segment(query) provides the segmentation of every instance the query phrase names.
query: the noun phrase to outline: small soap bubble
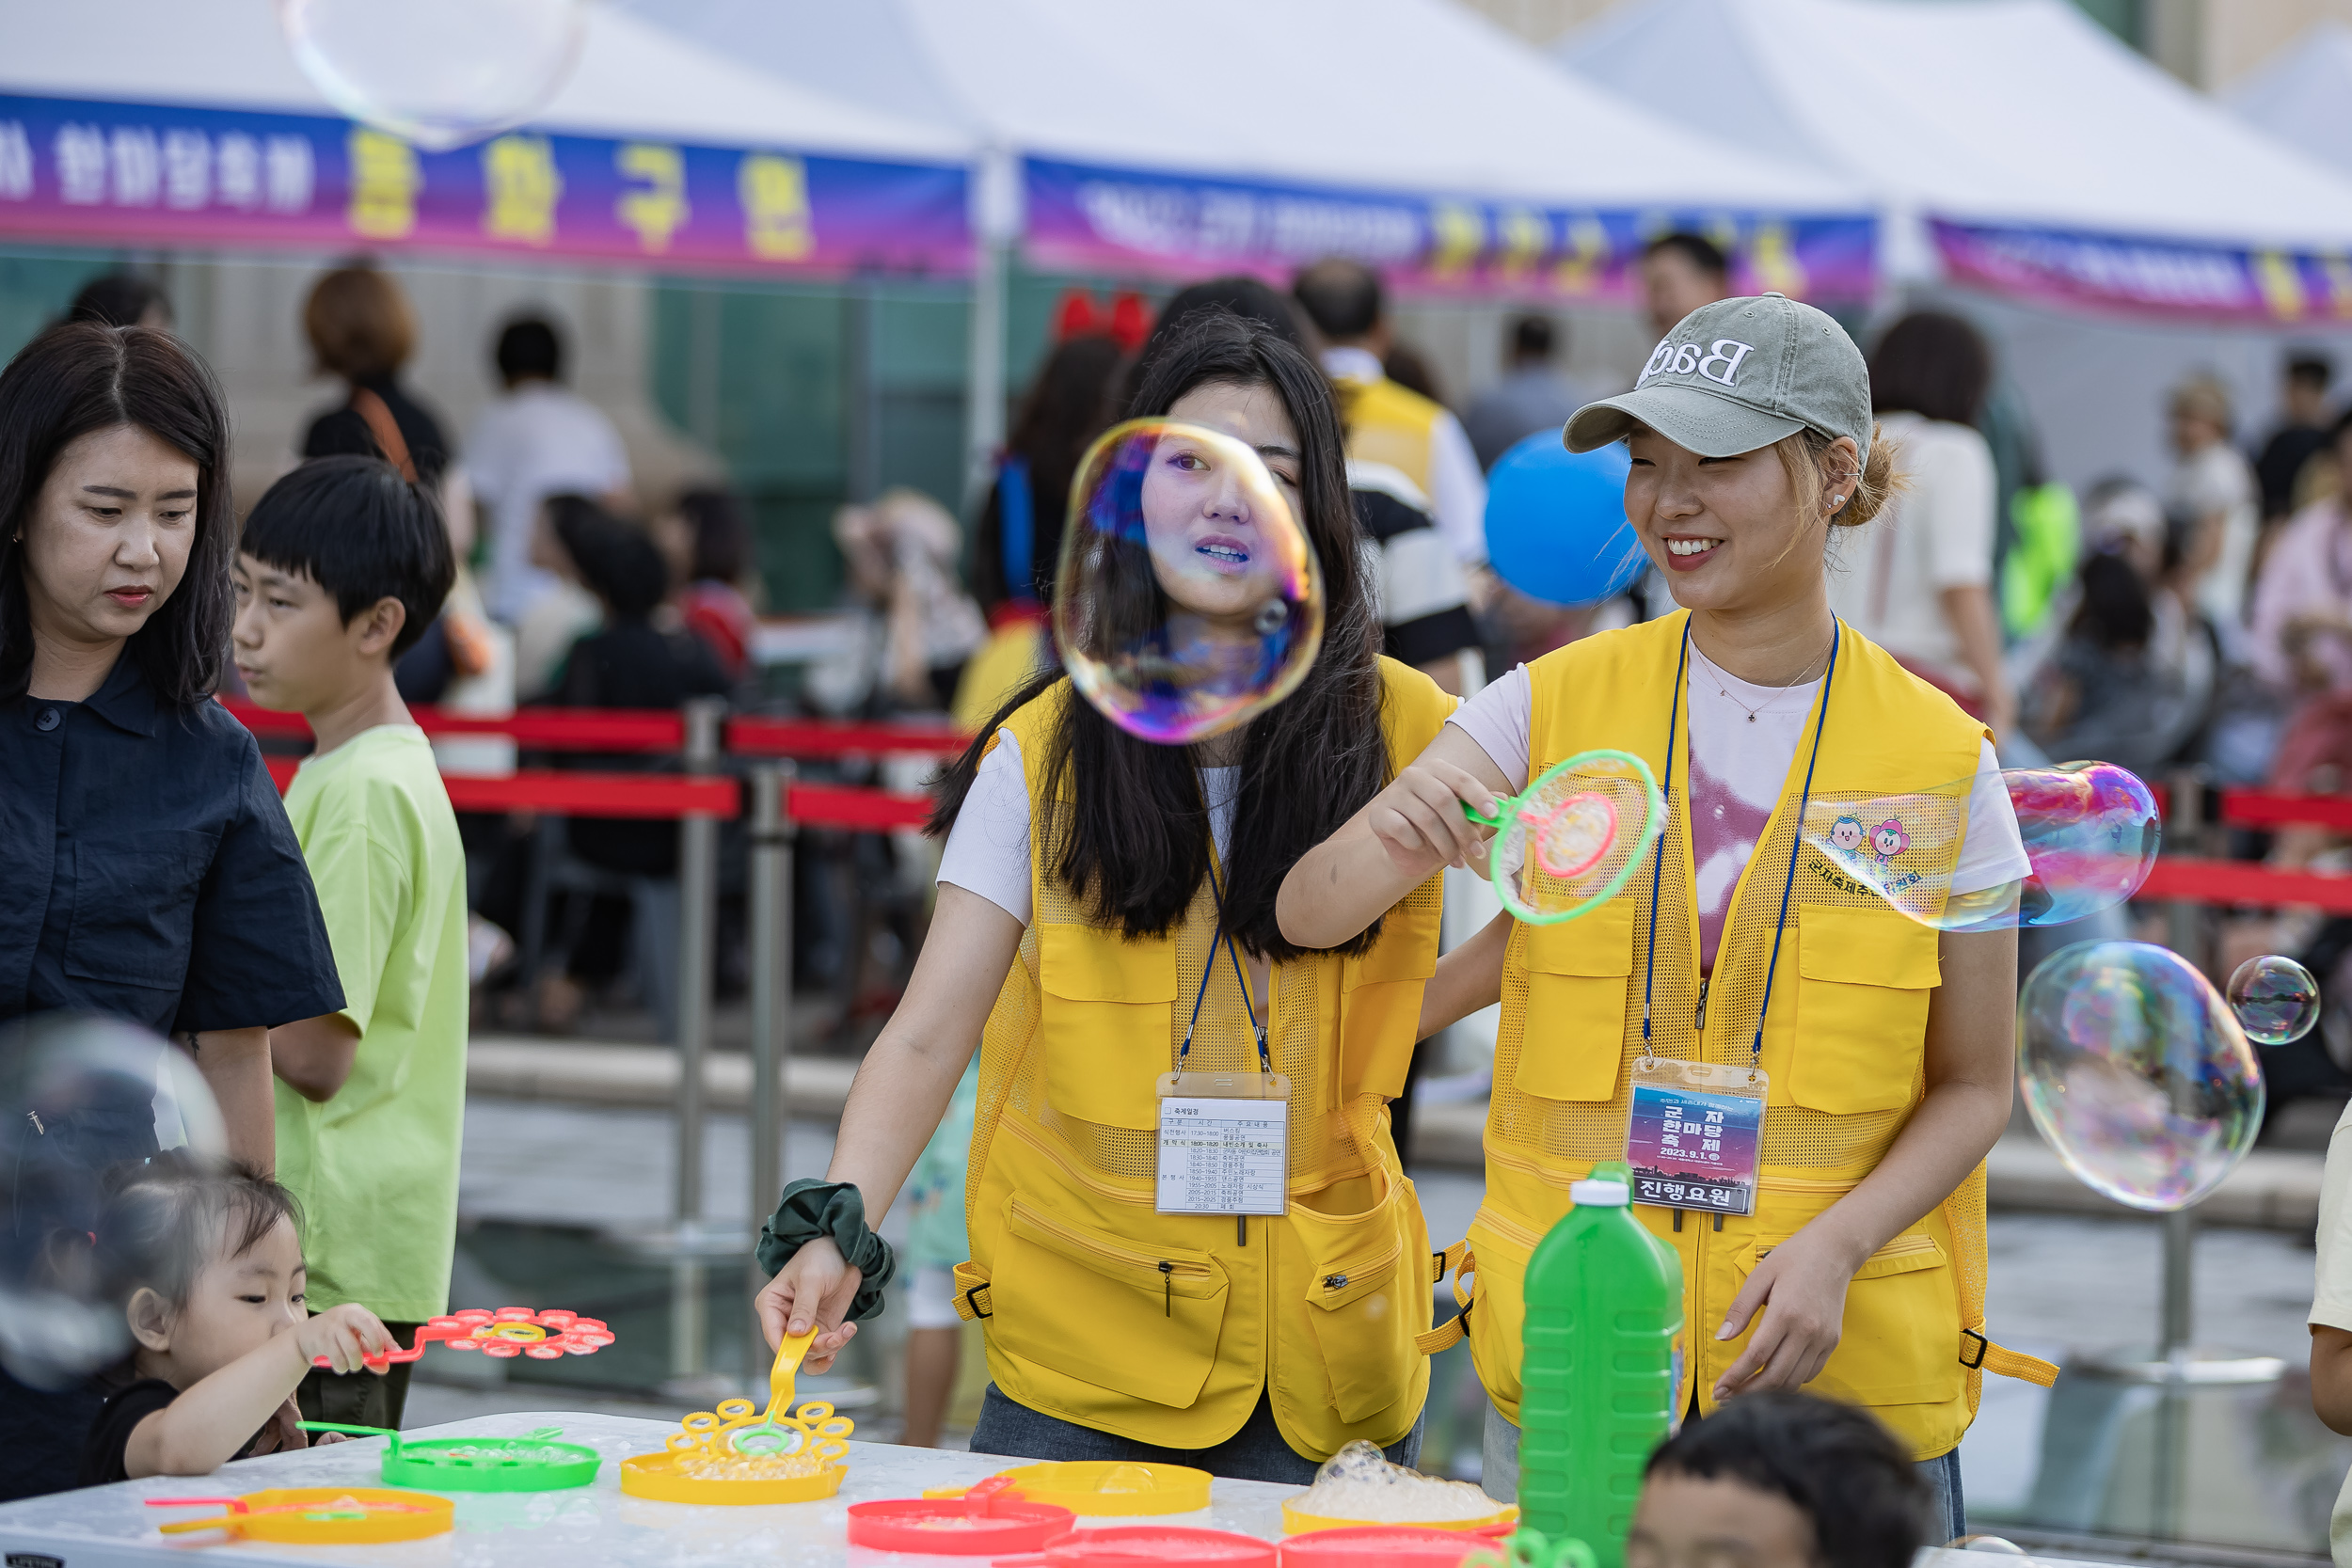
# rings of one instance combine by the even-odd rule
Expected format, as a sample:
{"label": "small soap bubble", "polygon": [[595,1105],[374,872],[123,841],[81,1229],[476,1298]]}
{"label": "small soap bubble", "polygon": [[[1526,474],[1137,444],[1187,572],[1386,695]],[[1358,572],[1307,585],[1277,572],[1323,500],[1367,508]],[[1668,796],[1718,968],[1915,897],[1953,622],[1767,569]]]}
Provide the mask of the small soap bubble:
{"label": "small soap bubble", "polygon": [[213,1159],[225,1157],[228,1143],[217,1106],[193,1062],[176,1048],[126,1023],[51,1013],[0,1030],[0,1210],[11,1222],[0,1229],[0,1364],[21,1382],[57,1388],[122,1355],[129,1344],[121,1305],[106,1299],[91,1245],[109,1170],[172,1148]]}
{"label": "small soap bubble", "polygon": [[587,0],[278,0],[279,23],[298,64],[322,95],[350,118],[434,151],[458,148],[522,123],[551,103],[576,65],[587,31]]}
{"label": "small soap bubble", "polygon": [[1496,816],[1486,821],[1499,830],[1489,847],[1489,867],[1498,892],[1515,917],[1534,924],[1555,924],[1580,915],[1618,893],[1653,844],[1663,821],[1663,803],[1648,768],[1629,753],[1604,751],[1582,753],[1553,765],[1519,796],[1499,801]]}
{"label": "small soap bubble", "polygon": [[2020,997],[2019,1081],[2029,1115],[2042,1136],[2081,1181],[2121,1203],[2150,1212],[2179,1211],[2206,1195],[2237,1165],[2260,1131],[2266,1091],[2256,1054],[2221,994],[2193,965],[2167,948],[2133,942],[2095,942],[2065,947],[2040,964],[2026,981]]}
{"label": "small soap bubble", "polygon": [[1079,466],[1061,552],[1054,611],[1057,643],[1073,684],[1109,721],[1142,739],[1164,744],[1186,744],[1235,728],[1289,696],[1306,675],[1322,643],[1324,603],[1319,564],[1288,500],[1256,451],[1231,436],[1180,421],[1147,420],[1120,424],[1097,440]]}
{"label": "small soap bubble", "polygon": [[2318,1022],[2322,1006],[2318,983],[2309,971],[2294,959],[2275,955],[2249,958],[2233,973],[2226,989],[2226,997],[2247,1037],[2260,1045],[2281,1045],[2304,1037]]}
{"label": "small soap bubble", "polygon": [[2003,770],[1998,777],[2009,797],[2027,866],[2026,875],[1971,888],[1959,877],[1970,830],[2000,832],[1972,801],[1979,784],[1975,775],[1911,794],[1867,798],[1816,796],[1807,803],[1804,839],[1819,855],[1812,875],[1830,885],[1874,894],[1909,917],[1941,930],[1968,931],[2063,925],[2127,901],[2147,879],[2161,843],[2161,825],[2153,796],[2144,783],[2126,769],[2105,763],[2076,762],[2054,768]]}

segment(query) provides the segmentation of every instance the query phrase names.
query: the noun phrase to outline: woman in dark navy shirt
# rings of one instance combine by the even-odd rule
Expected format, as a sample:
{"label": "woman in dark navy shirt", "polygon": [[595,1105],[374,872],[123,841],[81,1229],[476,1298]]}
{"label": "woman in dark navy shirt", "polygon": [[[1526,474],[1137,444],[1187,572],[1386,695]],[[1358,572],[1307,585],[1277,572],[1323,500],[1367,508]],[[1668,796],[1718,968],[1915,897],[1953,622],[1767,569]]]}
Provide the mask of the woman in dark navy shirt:
{"label": "woman in dark navy shirt", "polygon": [[[301,851],[251,736],[210,698],[227,645],[233,604],[229,575],[236,527],[227,483],[227,413],[208,369],[174,337],[153,329],[75,323],[50,329],[0,372],[0,1022],[56,1009],[112,1015],[169,1035],[189,1049],[220,1104],[233,1155],[266,1170],[274,1152],[269,1027],[340,1010],[344,999]],[[0,1499],[72,1485],[72,1463],[42,1474],[41,1455],[73,1453],[89,1416],[75,1392],[40,1394],[0,1373]],[[92,1108],[93,1126],[54,1129],[87,1164],[153,1153],[151,1107]]]}

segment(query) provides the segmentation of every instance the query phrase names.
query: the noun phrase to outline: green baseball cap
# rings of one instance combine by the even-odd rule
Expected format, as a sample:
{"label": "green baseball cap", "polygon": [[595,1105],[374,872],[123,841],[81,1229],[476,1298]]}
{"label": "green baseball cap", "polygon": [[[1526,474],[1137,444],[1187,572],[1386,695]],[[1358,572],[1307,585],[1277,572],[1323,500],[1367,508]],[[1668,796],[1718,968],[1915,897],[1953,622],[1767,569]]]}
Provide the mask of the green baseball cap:
{"label": "green baseball cap", "polygon": [[1633,390],[1581,407],[1565,426],[1564,443],[1571,451],[1588,451],[1623,438],[1637,422],[1702,457],[1727,457],[1757,450],[1805,428],[1854,440],[1861,459],[1867,459],[1873,424],[1867,366],[1858,348],[1836,321],[1819,309],[1774,293],[1714,301],[1691,312],[1655,347]]}

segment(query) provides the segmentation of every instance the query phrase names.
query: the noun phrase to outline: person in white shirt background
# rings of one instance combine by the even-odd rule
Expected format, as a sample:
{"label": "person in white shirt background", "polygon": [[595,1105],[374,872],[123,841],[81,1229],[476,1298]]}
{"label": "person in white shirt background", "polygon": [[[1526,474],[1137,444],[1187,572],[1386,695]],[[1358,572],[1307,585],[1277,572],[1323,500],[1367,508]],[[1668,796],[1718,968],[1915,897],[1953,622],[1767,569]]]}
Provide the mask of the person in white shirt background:
{"label": "person in white shirt background", "polygon": [[[1295,280],[1294,294],[1323,344],[1321,366],[1340,389],[1350,459],[1391,462],[1426,494],[1437,525],[1465,567],[1484,564],[1486,484],[1481,465],[1459,420],[1450,411],[1389,380],[1381,361],[1393,339],[1378,276],[1363,264],[1344,258],[1327,258],[1305,269]],[[1380,388],[1386,395],[1377,404],[1349,398],[1349,388]],[[1384,405],[1411,412],[1410,426],[1381,417]],[[1367,438],[1375,433],[1389,439],[1375,446]]]}
{"label": "person in white shirt background", "polygon": [[2200,373],[2174,387],[2168,401],[2169,438],[2178,460],[2163,495],[2167,511],[2193,526],[2183,568],[2199,576],[2198,603],[2224,632],[2235,633],[2243,625],[2260,524],[2259,491],[2250,467],[2233,443],[2233,408],[2229,389],[2211,373]]}
{"label": "person in white shirt background", "polygon": [[554,575],[531,561],[532,537],[544,500],[560,493],[613,499],[632,483],[627,452],[612,421],[593,404],[563,385],[564,347],[555,326],[542,316],[523,315],[509,321],[497,339],[494,360],[505,392],[477,414],[467,441],[465,467],[485,520],[490,561],[485,584],[487,608],[494,618],[510,625],[520,624],[535,601],[558,586]]}
{"label": "person in white shirt background", "polygon": [[1878,520],[1835,537],[1830,561],[1830,601],[1836,614],[1895,656],[1905,667],[1949,692],[2006,740],[2015,730],[2018,703],[2003,660],[2000,628],[1991,591],[1999,491],[1991,450],[1974,425],[1991,381],[1991,356],[1983,338],[1963,318],[1941,312],[1915,312],[1894,323],[1881,340],[1868,366],[1875,411],[1906,482]]}

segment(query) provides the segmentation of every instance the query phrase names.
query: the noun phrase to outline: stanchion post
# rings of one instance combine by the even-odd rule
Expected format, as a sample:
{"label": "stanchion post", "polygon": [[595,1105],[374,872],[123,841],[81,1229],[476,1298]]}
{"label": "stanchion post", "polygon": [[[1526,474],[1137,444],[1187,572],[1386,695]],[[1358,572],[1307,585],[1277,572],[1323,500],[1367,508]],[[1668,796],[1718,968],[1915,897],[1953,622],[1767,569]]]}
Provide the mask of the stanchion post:
{"label": "stanchion post", "polygon": [[[755,768],[751,776],[750,924],[753,1081],[749,1110],[751,1164],[750,1214],[754,1234],[779,1197],[784,1165],[784,1077],[791,1052],[793,851],[794,827],[787,810],[795,766],[788,760]],[[750,1326],[749,1380],[756,1386],[767,1356],[763,1331],[755,1313]],[[754,1293],[767,1283],[755,1254],[747,1263]]]}
{"label": "stanchion post", "polygon": [[[679,1074],[676,1099],[675,1228],[679,1250],[674,1278],[672,1356],[675,1377],[699,1377],[706,1364],[705,1266],[696,1256],[703,1208],[702,1169],[706,1059],[709,1023],[715,920],[717,819],[691,814],[681,820],[679,843],[680,908],[675,1030]],[[724,702],[707,697],[687,703],[684,709],[684,768],[689,774],[714,773],[720,765]]]}

